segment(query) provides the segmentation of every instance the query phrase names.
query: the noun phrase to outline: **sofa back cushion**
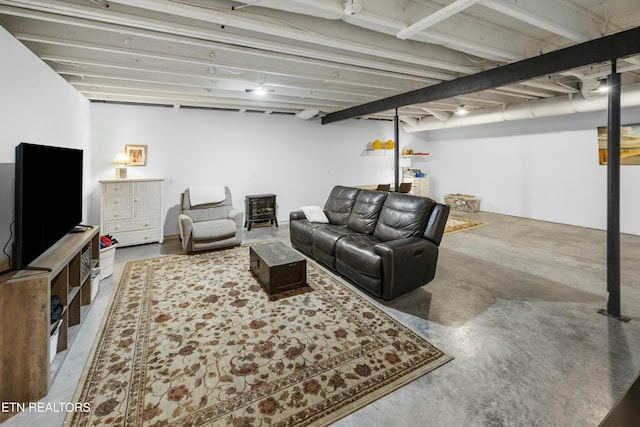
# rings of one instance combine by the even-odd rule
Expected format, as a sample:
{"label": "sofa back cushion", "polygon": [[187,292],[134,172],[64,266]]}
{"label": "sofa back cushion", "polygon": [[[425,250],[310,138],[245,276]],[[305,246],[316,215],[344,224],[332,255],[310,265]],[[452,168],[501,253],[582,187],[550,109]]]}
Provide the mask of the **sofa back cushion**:
{"label": "sofa back cushion", "polygon": [[347,225],[350,229],[359,233],[372,234],[375,228],[381,210],[384,202],[387,196],[385,192],[369,190],[361,190],[357,197],[347,222]]}
{"label": "sofa back cushion", "polygon": [[390,193],[386,198],[381,211],[373,234],[375,238],[381,241],[387,241],[415,236],[419,236],[423,234],[429,217],[436,203],[435,201],[429,198],[397,193]]}
{"label": "sofa back cushion", "polygon": [[331,224],[342,225],[346,225],[360,189],[341,186],[335,186],[332,190],[325,204],[325,213]]}

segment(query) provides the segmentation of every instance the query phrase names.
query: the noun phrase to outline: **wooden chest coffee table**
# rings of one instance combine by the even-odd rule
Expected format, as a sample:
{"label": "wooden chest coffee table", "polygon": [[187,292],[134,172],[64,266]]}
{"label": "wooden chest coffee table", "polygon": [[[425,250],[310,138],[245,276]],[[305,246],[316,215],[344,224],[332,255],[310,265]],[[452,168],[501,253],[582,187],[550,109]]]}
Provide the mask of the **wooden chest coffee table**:
{"label": "wooden chest coffee table", "polygon": [[264,289],[267,294],[271,295],[301,287],[306,285],[306,259],[293,249],[278,240],[277,242],[254,245],[250,247],[250,270]]}

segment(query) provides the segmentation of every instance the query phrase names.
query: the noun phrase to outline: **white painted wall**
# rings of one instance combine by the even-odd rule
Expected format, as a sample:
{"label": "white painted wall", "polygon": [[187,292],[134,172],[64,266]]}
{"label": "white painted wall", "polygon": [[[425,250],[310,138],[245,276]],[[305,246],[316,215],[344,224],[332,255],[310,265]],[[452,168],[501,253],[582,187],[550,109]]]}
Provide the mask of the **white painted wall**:
{"label": "white painted wall", "polygon": [[164,186],[165,236],[178,234],[177,217],[180,192],[190,186],[226,184],[231,188],[235,206],[244,212],[244,197],[250,194],[274,193],[277,197],[279,223],[288,221],[289,212],[303,205],[323,205],[333,185],[364,185],[393,181],[393,156],[391,151],[385,155],[371,155],[364,151],[373,139],[393,139],[393,123],[388,121],[374,121],[352,120],[330,125],[321,125],[318,119],[306,121],[287,115],[189,109],[94,103],[91,107],[91,129],[93,150],[92,165],[93,174],[92,221],[99,221],[99,179],[114,177],[113,158],[127,144],[148,145],[147,167],[128,167],[128,177],[159,176],[165,178]]}
{"label": "white painted wall", "polygon": [[[3,59],[0,69],[0,115],[2,122],[0,129],[0,162],[15,162],[15,146],[22,142],[85,149],[85,161],[89,165],[89,101],[67,82],[5,30],[0,26],[0,49]],[[52,174],[53,170],[44,173]]]}
{"label": "white painted wall", "polygon": [[[0,116],[2,125],[0,127],[0,167],[13,169],[15,161],[15,146],[22,142],[84,149],[85,167],[85,198],[83,214],[84,222],[88,217],[87,204],[90,174],[89,101],[78,92],[3,28],[0,26],[0,51],[3,59],[0,65]],[[9,239],[9,228],[14,216],[14,183],[3,181],[0,187],[0,246],[4,246]],[[52,165],[50,170],[42,171],[43,179],[55,179],[55,169],[65,165]],[[1,252],[0,261],[8,258]],[[56,207],[43,207],[43,215],[47,209]]]}
{"label": "white painted wall", "polygon": [[[491,212],[600,229],[607,229],[607,167],[598,164],[597,126],[607,126],[607,112],[575,115],[419,133],[413,134],[422,140],[416,146],[432,154],[427,162],[432,185],[432,195],[441,201],[447,193],[464,193],[481,197],[481,210]],[[640,201],[639,194],[640,166],[621,166],[621,205],[620,226],[623,233],[640,234]],[[631,124],[640,122],[640,108],[623,110],[622,124]]]}

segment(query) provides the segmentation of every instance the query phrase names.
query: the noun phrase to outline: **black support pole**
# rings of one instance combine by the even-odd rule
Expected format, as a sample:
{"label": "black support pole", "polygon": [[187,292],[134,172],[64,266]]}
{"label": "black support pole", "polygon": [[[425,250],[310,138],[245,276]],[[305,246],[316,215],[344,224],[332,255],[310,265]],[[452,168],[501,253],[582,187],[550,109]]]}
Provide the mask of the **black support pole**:
{"label": "black support pole", "polygon": [[398,192],[399,188],[399,144],[399,121],[398,110],[396,107],[395,111],[394,128],[394,173],[395,177],[394,182],[394,191]]}
{"label": "black support pole", "polygon": [[616,61],[612,60],[612,72],[608,77],[608,129],[607,142],[608,146],[607,167],[608,190],[607,195],[607,284],[608,298],[606,314],[620,320],[628,321],[629,319],[621,315],[620,292],[621,275],[620,270],[620,128],[621,124],[620,113],[620,87],[621,79],[620,74],[616,72]]}
{"label": "black support pole", "polygon": [[607,289],[609,293],[607,308],[608,314],[614,317],[620,317],[620,228],[619,224],[620,206],[620,107],[620,74],[614,72],[608,76],[608,153],[608,220],[607,243]]}

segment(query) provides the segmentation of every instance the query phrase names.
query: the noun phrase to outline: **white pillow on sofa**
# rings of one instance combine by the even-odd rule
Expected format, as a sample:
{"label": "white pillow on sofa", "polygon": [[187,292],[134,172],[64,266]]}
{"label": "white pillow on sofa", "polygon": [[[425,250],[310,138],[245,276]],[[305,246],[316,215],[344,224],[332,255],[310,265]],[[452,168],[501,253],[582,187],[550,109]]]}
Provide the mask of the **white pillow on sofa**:
{"label": "white pillow on sofa", "polygon": [[325,214],[323,209],[319,206],[304,206],[300,208],[303,212],[307,220],[311,222],[318,223],[329,223],[329,221]]}

